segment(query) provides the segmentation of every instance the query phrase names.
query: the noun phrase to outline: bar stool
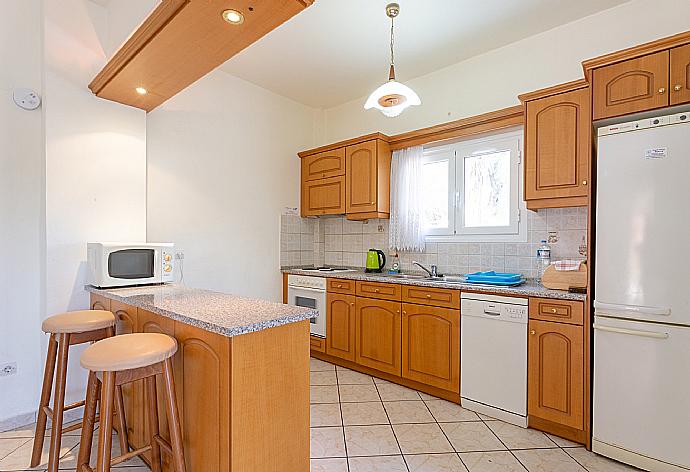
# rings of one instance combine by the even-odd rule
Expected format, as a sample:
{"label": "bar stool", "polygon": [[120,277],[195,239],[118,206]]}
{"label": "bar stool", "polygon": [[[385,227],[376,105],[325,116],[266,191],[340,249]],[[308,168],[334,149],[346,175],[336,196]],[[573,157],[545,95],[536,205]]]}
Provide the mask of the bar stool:
{"label": "bar stool", "polygon": [[[101,340],[114,335],[116,319],[110,311],[100,310],[83,310],[64,313],[52,316],[43,321],[42,330],[50,335],[46,360],[42,390],[39,406],[30,467],[35,467],[41,462],[47,419],[50,418],[52,422],[48,466],[48,472],[56,472],[58,468],[62,434],[80,428],[81,424],[75,424],[63,429],[63,412],[85,405],[84,400],[65,406],[64,402],[69,350],[70,346]],[[124,424],[124,409],[122,401],[121,391],[118,391],[118,403],[117,407],[119,423]],[[126,447],[126,428],[122,428],[119,442]],[[55,377],[55,391],[52,410],[49,406],[54,378]],[[57,362],[57,375],[54,374]]]}
{"label": "bar stool", "polygon": [[[172,357],[177,350],[177,343],[175,339],[164,334],[154,333],[136,333],[117,336],[102,340],[88,347],[81,355],[81,365],[90,371],[77,467],[77,472],[94,472],[89,463],[98,391],[101,390],[101,431],[110,431],[116,392],[116,388],[124,384],[144,379],[148,404],[149,444],[111,459],[112,436],[108,434],[99,434],[96,467],[96,472],[108,472],[112,466],[151,450],[151,468],[153,472],[162,472],[161,447],[172,456],[174,471],[179,472],[186,472],[179,416],[176,401],[173,373]],[[162,373],[164,379],[166,409],[169,427],[170,443],[161,437],[158,430],[159,426],[156,385],[156,375]]]}

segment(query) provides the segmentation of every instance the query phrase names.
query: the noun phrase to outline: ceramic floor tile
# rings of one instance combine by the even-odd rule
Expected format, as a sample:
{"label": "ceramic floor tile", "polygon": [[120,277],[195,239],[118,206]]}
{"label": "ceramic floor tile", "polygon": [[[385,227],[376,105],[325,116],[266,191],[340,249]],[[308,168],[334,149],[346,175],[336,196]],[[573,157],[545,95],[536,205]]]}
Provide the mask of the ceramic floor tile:
{"label": "ceramic floor tile", "polygon": [[401,454],[401,452],[390,425],[376,425],[372,426],[345,426],[345,436],[347,447],[347,452],[349,457],[364,456],[390,455]]}
{"label": "ceramic floor tile", "polygon": [[[36,469],[29,469],[29,465],[31,457],[33,445],[33,441],[29,440],[0,460],[0,471],[41,470],[47,468],[48,455],[50,440],[44,441],[43,451],[40,464]],[[70,452],[79,442],[79,437],[73,436],[63,436],[61,441],[60,458],[67,456]]]}
{"label": "ceramic floor tile", "polygon": [[[525,472],[525,468],[520,463],[510,452],[475,452],[473,453],[459,453],[460,457],[466,466],[469,472]],[[550,471],[557,472],[559,471]]]}
{"label": "ceramic floor tile", "polygon": [[401,424],[393,425],[393,429],[403,454],[420,454],[453,452],[453,448],[437,423],[430,423],[428,424]]}
{"label": "ceramic floor tile", "polygon": [[381,384],[390,384],[392,383],[386,380],[375,377],[373,377],[374,382],[378,385]]}
{"label": "ceramic floor tile", "polygon": [[343,423],[345,426],[362,425],[389,424],[389,421],[382,403],[379,401],[377,402],[345,403],[341,403]]}
{"label": "ceramic floor tile", "polygon": [[[311,459],[310,464],[310,472],[348,472],[348,468],[347,459],[343,458],[327,458],[323,459]],[[129,472],[128,470],[123,472]]]}
{"label": "ceramic floor tile", "polygon": [[561,449],[533,449],[529,450],[517,450],[513,452],[520,462],[526,467],[529,472],[550,472],[554,471],[563,472],[587,472],[584,468]]}
{"label": "ceramic floor tile", "polygon": [[561,437],[550,434],[547,433],[547,436],[559,446],[563,448],[576,447],[582,447],[582,444],[579,444],[566,439]]}
{"label": "ceramic floor tile", "polygon": [[364,457],[349,458],[349,468],[350,472],[407,472],[407,468],[402,456],[398,455],[394,456]]}
{"label": "ceramic floor tile", "polygon": [[0,440],[10,438],[34,438],[35,424],[31,424],[23,426],[7,431],[0,432]]}
{"label": "ceramic floor tile", "polygon": [[310,421],[312,427],[323,426],[342,426],[342,421],[340,407],[338,403],[333,404],[310,404]]}
{"label": "ceramic floor tile", "polygon": [[423,401],[396,401],[394,402],[384,402],[384,406],[392,424],[409,423],[427,423],[434,422],[434,419]]}
{"label": "ceramic floor tile", "polygon": [[339,403],[338,386],[332,385],[334,386],[312,386],[310,389],[310,401],[312,404],[317,403]]}
{"label": "ceramic floor tile", "polygon": [[337,374],[338,384],[343,385],[370,385],[374,382],[372,377],[368,375],[358,372],[347,369],[338,369]]}
{"label": "ceramic floor tile", "polygon": [[334,365],[312,357],[310,360],[310,371],[314,372],[317,371],[335,371],[335,367]]}
{"label": "ceramic floor tile", "polygon": [[[76,470],[76,462],[80,448],[79,444],[67,453],[63,456],[60,462],[60,469]],[[135,467],[146,467],[144,463],[138,456],[118,465],[118,467],[128,468],[124,472],[133,472]],[[99,435],[98,429],[93,436],[90,458],[92,467],[95,467]],[[112,442],[111,453],[112,457],[120,456],[121,452],[118,436],[115,432],[112,436]]]}
{"label": "ceramic floor tile", "polygon": [[477,452],[505,450],[506,448],[486,425],[482,422],[459,422],[457,423],[443,423],[440,425],[457,452]]}
{"label": "ceramic floor tile", "polygon": [[310,458],[346,457],[344,440],[342,427],[324,427],[322,428],[311,428],[310,433]]}
{"label": "ceramic floor tile", "polygon": [[490,421],[486,423],[505,445],[509,449],[557,448],[557,445],[547,437],[545,433],[532,429],[524,428],[511,424],[500,421]]}
{"label": "ceramic floor tile", "polygon": [[315,371],[310,373],[310,386],[337,385],[337,380],[335,371]]}
{"label": "ceramic floor tile", "polygon": [[440,398],[434,396],[421,392],[419,392],[419,394],[424,401],[429,401],[440,400]]}
{"label": "ceramic floor tile", "polygon": [[370,385],[339,385],[340,399],[341,403],[354,402],[363,402],[380,401],[379,394],[375,386],[372,384]]}
{"label": "ceramic floor tile", "polygon": [[468,472],[456,453],[451,454],[431,454],[405,455],[405,460],[410,472]]}
{"label": "ceramic floor tile", "polygon": [[565,452],[575,459],[579,463],[583,466],[590,472],[617,472],[638,471],[639,469],[609,459],[589,451],[582,447],[583,448],[571,448],[565,449]]}
{"label": "ceramic floor tile", "polygon": [[376,384],[382,401],[394,401],[417,400],[421,399],[417,391],[392,383],[387,383],[383,384]]}
{"label": "ceramic floor tile", "polygon": [[476,413],[461,407],[460,405],[443,400],[434,400],[425,402],[437,422],[452,422],[475,421],[480,421],[479,417]]}
{"label": "ceramic floor tile", "polygon": [[0,460],[2,459],[17,449],[24,444],[31,440],[30,438],[22,437],[16,438],[6,438],[0,439]]}

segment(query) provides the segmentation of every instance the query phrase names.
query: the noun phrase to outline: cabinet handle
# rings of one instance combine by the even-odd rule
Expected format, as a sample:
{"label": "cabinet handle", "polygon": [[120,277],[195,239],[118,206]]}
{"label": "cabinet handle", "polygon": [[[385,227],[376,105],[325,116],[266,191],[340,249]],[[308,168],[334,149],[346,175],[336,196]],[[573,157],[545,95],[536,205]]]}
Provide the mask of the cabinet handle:
{"label": "cabinet handle", "polygon": [[338,283],[337,288],[342,288],[342,286],[343,285],[339,284]]}
{"label": "cabinet handle", "polygon": [[408,314],[407,313],[404,309],[402,313],[404,314],[402,315],[404,315]]}
{"label": "cabinet handle", "polygon": [[557,314],[557,310],[556,308],[552,308],[551,311],[551,312],[555,314],[556,312]]}
{"label": "cabinet handle", "polygon": [[374,205],[375,203],[373,200],[370,204]]}
{"label": "cabinet handle", "polygon": [[660,94],[664,94],[666,92],[666,88],[662,87],[658,89],[658,93]]}
{"label": "cabinet handle", "polygon": [[355,303],[351,302],[350,304],[351,306],[355,306]]}
{"label": "cabinet handle", "polygon": [[378,288],[374,290],[376,292],[374,293],[379,293],[380,291]]}
{"label": "cabinet handle", "polygon": [[678,84],[674,86],[674,91],[676,91],[677,92],[682,90],[682,86],[679,84]]}
{"label": "cabinet handle", "polygon": [[531,330],[530,333],[530,335],[535,335],[536,333],[536,331],[535,330]]}
{"label": "cabinet handle", "polygon": [[400,311],[401,310],[396,310],[396,314],[397,312],[399,315]]}
{"label": "cabinet handle", "polygon": [[431,298],[431,294],[427,294],[426,296],[427,298]]}
{"label": "cabinet handle", "polygon": [[583,186],[586,186],[588,184],[587,180],[583,180],[582,183]]}

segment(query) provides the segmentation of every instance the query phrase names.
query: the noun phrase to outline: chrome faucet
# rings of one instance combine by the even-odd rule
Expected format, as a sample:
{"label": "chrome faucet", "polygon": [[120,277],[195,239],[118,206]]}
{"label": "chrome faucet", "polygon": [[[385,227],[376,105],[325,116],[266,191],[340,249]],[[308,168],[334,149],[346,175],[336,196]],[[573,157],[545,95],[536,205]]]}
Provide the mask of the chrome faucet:
{"label": "chrome faucet", "polygon": [[431,270],[427,269],[425,266],[420,263],[416,261],[412,261],[412,264],[417,266],[424,270],[424,271],[428,273],[429,277],[434,278],[438,277],[437,266],[435,265],[431,265]]}

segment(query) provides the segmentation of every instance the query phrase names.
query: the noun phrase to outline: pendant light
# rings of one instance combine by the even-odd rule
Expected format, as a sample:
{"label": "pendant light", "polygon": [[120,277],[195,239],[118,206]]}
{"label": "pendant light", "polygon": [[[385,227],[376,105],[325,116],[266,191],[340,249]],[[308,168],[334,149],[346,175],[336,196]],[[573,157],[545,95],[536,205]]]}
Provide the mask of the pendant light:
{"label": "pendant light", "polygon": [[386,14],[391,20],[390,47],[390,58],[389,80],[374,91],[367,100],[364,106],[365,109],[375,108],[379,110],[387,117],[394,117],[399,115],[403,110],[412,105],[420,105],[421,101],[417,94],[411,89],[405,85],[395,80],[394,57],[394,19],[399,13],[400,9],[398,3],[391,3],[386,6]]}

